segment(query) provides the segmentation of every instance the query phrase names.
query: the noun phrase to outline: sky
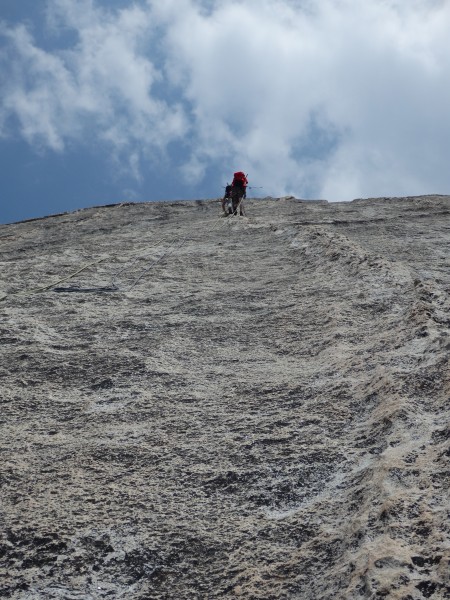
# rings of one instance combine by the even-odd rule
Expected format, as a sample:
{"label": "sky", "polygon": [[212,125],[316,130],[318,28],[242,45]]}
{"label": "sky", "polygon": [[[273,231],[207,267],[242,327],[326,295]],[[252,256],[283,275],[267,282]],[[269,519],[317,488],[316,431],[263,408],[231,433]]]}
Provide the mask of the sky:
{"label": "sky", "polygon": [[103,204],[174,199],[218,198],[236,170],[248,172],[252,197],[294,195],[298,198],[349,201],[355,198],[450,193],[450,53],[448,47],[450,0],[229,0],[0,0],[0,223],[6,223]]}

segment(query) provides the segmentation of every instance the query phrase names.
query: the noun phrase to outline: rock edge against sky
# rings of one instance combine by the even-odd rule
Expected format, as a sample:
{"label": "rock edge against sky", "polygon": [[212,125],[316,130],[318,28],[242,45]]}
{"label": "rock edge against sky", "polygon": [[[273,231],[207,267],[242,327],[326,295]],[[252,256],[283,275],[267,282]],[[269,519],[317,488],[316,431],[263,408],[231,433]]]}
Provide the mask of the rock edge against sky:
{"label": "rock edge against sky", "polygon": [[247,218],[220,218],[217,201],[134,204],[92,208],[39,220],[0,226],[2,281],[0,289],[1,391],[0,436],[2,497],[0,543],[0,596],[16,600],[125,598],[129,600],[206,598],[317,599],[387,598],[407,600],[450,597],[449,568],[449,300],[450,196],[360,200],[349,203],[303,202],[291,198],[247,201]]}

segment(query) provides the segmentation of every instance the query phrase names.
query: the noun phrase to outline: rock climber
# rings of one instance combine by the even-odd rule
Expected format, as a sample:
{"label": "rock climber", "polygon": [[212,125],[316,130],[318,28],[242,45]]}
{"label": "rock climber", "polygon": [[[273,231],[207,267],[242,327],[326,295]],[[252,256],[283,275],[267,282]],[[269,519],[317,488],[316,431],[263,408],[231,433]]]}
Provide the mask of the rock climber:
{"label": "rock climber", "polygon": [[232,185],[228,184],[227,185],[225,188],[225,191],[224,196],[222,200],[222,209],[225,214],[227,214],[226,211],[226,206],[225,206],[228,199],[231,199]]}
{"label": "rock climber", "polygon": [[232,195],[233,213],[236,214],[238,206],[240,211],[240,216],[245,216],[243,208],[243,199],[246,198],[246,189],[248,184],[248,180],[246,176],[243,171],[239,171],[234,173],[232,185]]}

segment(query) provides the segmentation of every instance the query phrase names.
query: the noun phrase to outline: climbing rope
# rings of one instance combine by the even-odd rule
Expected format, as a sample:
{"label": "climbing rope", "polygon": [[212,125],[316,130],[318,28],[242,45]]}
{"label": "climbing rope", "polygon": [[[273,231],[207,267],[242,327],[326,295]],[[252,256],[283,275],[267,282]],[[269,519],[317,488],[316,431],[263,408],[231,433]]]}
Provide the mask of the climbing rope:
{"label": "climbing rope", "polygon": [[[147,254],[143,256],[139,256],[134,259],[129,266],[126,262],[125,266],[118,271],[112,276],[111,281],[111,286],[116,288],[116,280],[124,271],[129,270],[140,260],[145,259],[151,253],[147,253]],[[160,246],[164,241],[168,239],[169,236],[165,236],[159,240],[156,244],[152,246],[153,251]]]}
{"label": "climbing rope", "polygon": [[60,284],[69,280],[88,268],[106,260],[106,256],[102,258],[97,260],[89,263],[80,268],[66,277],[62,278],[57,281],[47,285],[40,287],[27,290],[20,292],[14,292],[4,295],[0,297],[0,301],[4,300],[10,296],[26,296],[46,291],[59,285]]}
{"label": "climbing rope", "polygon": [[[175,244],[179,238],[175,239],[166,252],[164,252],[162,256],[153,261],[151,265],[147,268],[139,275],[128,289],[127,291],[131,291],[140,280],[151,270],[167,256],[173,254],[174,251],[180,249],[188,240],[188,235],[182,239],[180,243],[176,247]],[[225,224],[229,224],[229,219],[224,220],[222,215],[213,221],[213,226],[209,229],[209,233],[215,229],[219,223]],[[242,200],[242,198],[236,209],[230,217],[237,216]],[[130,266],[131,267],[142,257],[137,257]],[[120,273],[126,270],[126,265],[120,272]],[[201,224],[204,225],[204,222]]]}
{"label": "climbing rope", "polygon": [[176,250],[182,247],[187,240],[187,237],[185,237],[178,246],[174,247],[173,243],[166,252],[152,263],[148,268],[144,270],[132,284],[127,291],[130,291],[144,276],[147,273],[157,264],[162,261],[162,259],[171,254]]}
{"label": "climbing rope", "polygon": [[[18,292],[11,292],[0,296],[0,303],[10,296],[24,297],[35,294],[44,292],[54,288],[67,281],[91,267],[114,257],[109,257],[104,257],[88,263],[70,274],[56,281],[46,285]],[[131,291],[144,276],[166,257],[178,250],[187,242],[189,236],[184,236],[178,244],[180,238],[175,238],[166,251],[159,257],[151,263],[151,265],[143,270],[126,291]],[[134,259],[131,264],[127,264],[113,275],[111,279],[111,288],[115,291],[120,291],[120,287],[116,285],[117,278],[126,271],[131,269],[137,262],[146,258],[150,254],[148,253],[143,256],[139,256]],[[230,223],[230,218],[236,217],[240,208],[242,202],[242,198],[233,214],[224,220],[222,214],[215,220],[207,221],[213,223],[212,227],[205,231],[213,232],[219,224],[225,225]],[[152,252],[163,244],[167,240],[169,236],[165,236],[152,246]],[[206,222],[202,222],[198,227],[203,227]],[[197,228],[196,224],[190,227]]]}

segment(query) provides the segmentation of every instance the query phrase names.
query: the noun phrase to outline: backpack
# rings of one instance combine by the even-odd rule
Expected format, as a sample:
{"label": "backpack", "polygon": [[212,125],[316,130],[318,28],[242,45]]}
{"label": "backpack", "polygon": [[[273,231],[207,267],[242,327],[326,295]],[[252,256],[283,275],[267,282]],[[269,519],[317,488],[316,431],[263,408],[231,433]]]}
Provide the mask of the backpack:
{"label": "backpack", "polygon": [[246,186],[248,182],[246,177],[244,173],[240,171],[234,173],[233,184],[234,185],[238,184],[239,185],[243,187]]}

